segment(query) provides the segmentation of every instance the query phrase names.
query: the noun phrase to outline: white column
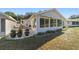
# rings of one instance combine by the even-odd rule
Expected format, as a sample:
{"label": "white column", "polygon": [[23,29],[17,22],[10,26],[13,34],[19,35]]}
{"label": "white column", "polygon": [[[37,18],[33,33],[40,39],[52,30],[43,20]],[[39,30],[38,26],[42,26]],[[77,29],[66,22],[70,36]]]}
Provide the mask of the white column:
{"label": "white column", "polygon": [[37,26],[37,28],[40,28],[40,17],[38,15],[36,18]]}
{"label": "white column", "polygon": [[56,18],[56,27],[58,27],[58,23]]}
{"label": "white column", "polygon": [[50,27],[50,17],[49,19],[49,29]]}
{"label": "white column", "polygon": [[36,16],[36,31],[37,33],[40,29],[40,16]]}
{"label": "white column", "polygon": [[62,26],[64,26],[64,22],[65,21],[61,20],[62,24]]}

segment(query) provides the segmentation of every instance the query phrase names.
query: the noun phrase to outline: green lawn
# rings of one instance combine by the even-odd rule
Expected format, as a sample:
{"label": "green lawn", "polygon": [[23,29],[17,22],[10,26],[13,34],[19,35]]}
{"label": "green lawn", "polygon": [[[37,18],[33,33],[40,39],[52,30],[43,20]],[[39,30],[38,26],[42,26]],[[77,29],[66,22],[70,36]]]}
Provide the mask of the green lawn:
{"label": "green lawn", "polygon": [[43,45],[47,42],[51,40],[51,39],[56,37],[62,34],[62,32],[58,32],[56,33],[52,33],[41,35],[36,35],[32,37],[28,38],[26,38],[19,40],[6,40],[6,37],[2,38],[0,41],[0,49],[3,50],[33,50],[37,49]]}
{"label": "green lawn", "polygon": [[47,49],[52,50],[79,50],[79,27],[69,27],[71,28],[67,28],[69,29],[63,33],[65,34],[59,35],[61,36],[56,37],[50,41],[43,45],[39,48],[37,49],[49,50]]}
{"label": "green lawn", "polygon": [[47,34],[41,35],[36,35],[32,37],[28,38],[25,38],[21,40],[6,40],[6,38],[4,38],[1,40],[0,41],[0,49],[5,50],[16,50],[14,49],[19,50],[36,50],[34,49],[43,50],[79,50],[79,27],[71,27],[67,29],[68,30],[62,31],[65,33],[60,32]]}

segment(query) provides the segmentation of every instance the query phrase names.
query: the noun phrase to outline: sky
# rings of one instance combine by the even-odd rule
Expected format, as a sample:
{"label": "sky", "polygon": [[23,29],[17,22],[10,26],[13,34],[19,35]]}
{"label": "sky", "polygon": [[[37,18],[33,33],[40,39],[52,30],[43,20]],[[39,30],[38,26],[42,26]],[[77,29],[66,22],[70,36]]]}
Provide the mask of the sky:
{"label": "sky", "polygon": [[[13,12],[17,14],[24,14],[28,12],[36,12],[46,10],[50,9],[48,8],[0,8],[0,12],[4,12],[9,11]],[[57,8],[58,11],[66,18],[70,17],[72,15],[79,15],[79,8]]]}

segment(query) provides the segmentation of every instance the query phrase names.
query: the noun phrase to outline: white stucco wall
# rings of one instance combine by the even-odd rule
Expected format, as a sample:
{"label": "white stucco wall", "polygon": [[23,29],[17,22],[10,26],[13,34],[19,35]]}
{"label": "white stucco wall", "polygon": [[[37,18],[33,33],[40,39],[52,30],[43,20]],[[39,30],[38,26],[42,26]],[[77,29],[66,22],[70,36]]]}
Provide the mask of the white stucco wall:
{"label": "white stucco wall", "polygon": [[72,22],[71,21],[67,21],[67,25],[70,26],[72,26]]}
{"label": "white stucco wall", "polygon": [[63,26],[68,27],[69,25],[68,26],[68,21],[66,20],[63,22]]}
{"label": "white stucco wall", "polygon": [[[13,24],[14,26],[16,22],[14,22],[11,20],[6,18],[5,15],[4,16],[1,12],[0,14],[0,37],[2,35],[6,35],[10,33],[10,32],[13,27]],[[1,32],[1,18],[4,18],[5,20],[5,32]]]}
{"label": "white stucco wall", "polygon": [[[37,34],[38,25],[38,21],[37,18],[39,17],[35,16],[37,17],[34,17],[30,20],[31,24],[31,26],[33,34]],[[34,25],[34,21],[36,18],[35,27],[32,25]]]}
{"label": "white stucco wall", "polygon": [[6,21],[5,27],[6,29],[5,30],[6,32],[5,33],[6,35],[10,33],[10,32],[16,24],[16,22],[6,19],[5,23]]}
{"label": "white stucco wall", "polygon": [[1,18],[0,21],[0,35],[6,35],[10,33],[11,29],[13,29],[13,26],[17,24],[16,23],[10,20],[6,19],[5,20],[5,32],[1,32]]}

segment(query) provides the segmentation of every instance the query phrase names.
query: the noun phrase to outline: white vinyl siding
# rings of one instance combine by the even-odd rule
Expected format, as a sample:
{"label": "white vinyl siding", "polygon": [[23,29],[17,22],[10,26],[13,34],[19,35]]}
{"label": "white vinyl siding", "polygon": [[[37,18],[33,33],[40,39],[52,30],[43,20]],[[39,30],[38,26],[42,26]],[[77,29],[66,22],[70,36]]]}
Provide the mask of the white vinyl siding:
{"label": "white vinyl siding", "polygon": [[17,23],[10,20],[6,19],[5,23],[6,21],[6,32],[5,33],[6,35],[9,34],[12,29],[14,29],[14,28],[16,24]]}

